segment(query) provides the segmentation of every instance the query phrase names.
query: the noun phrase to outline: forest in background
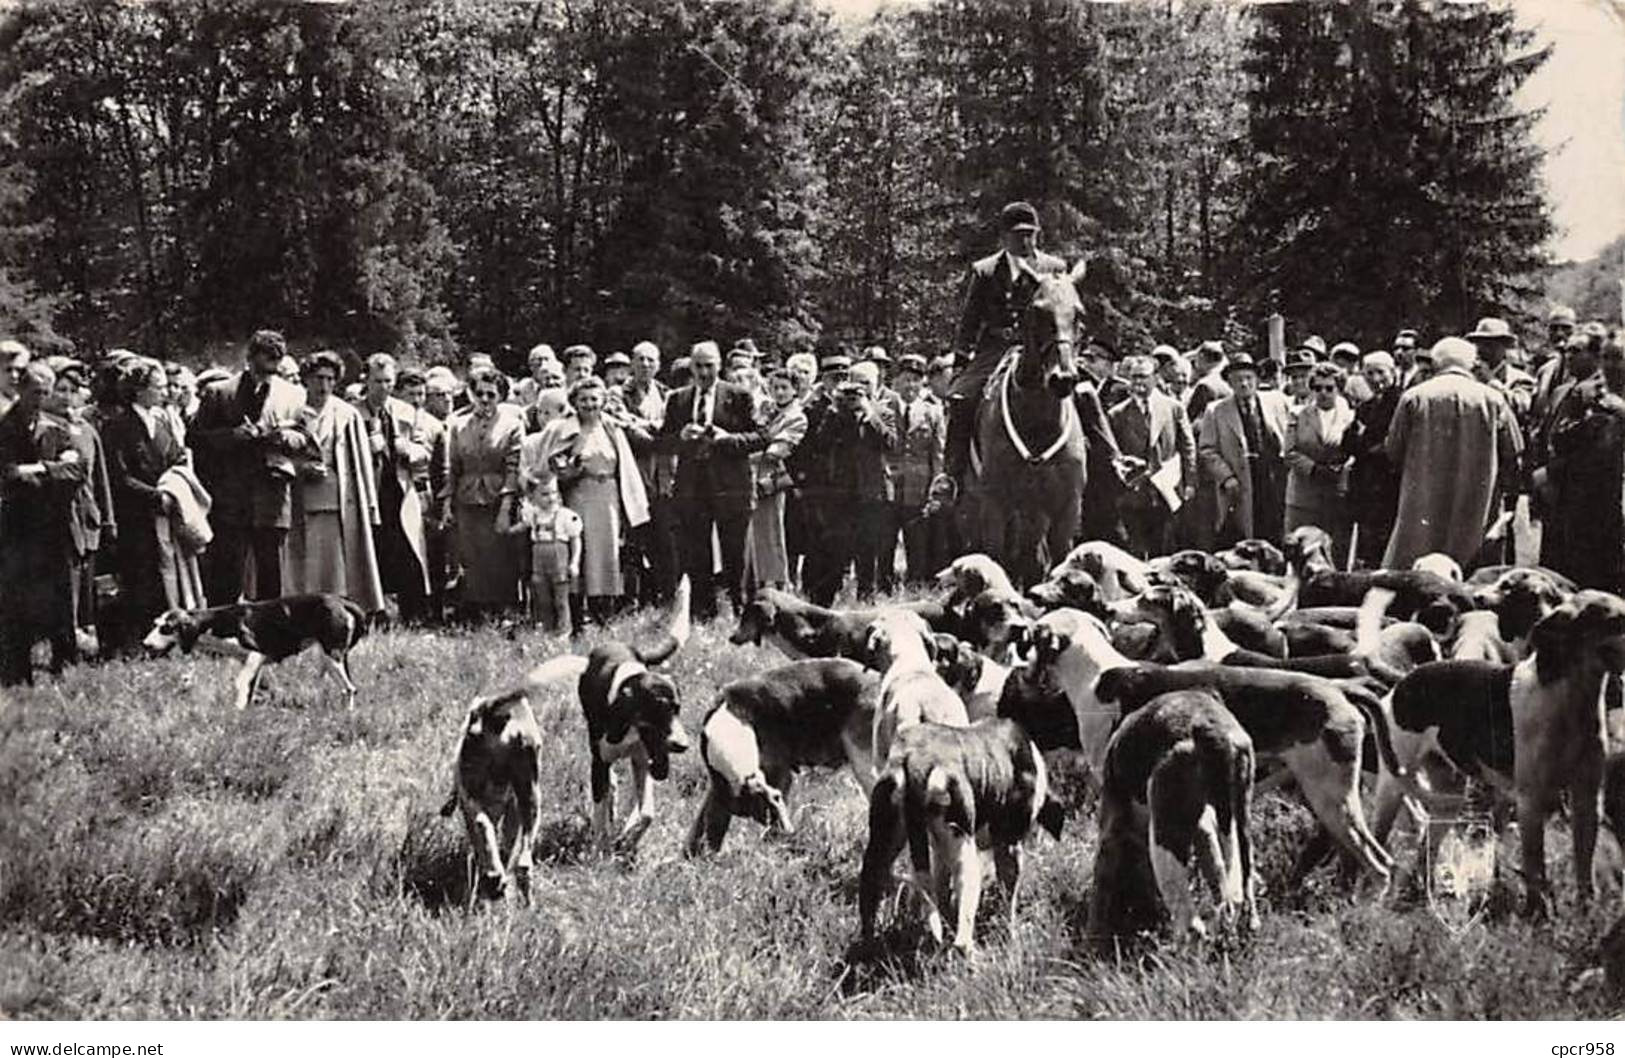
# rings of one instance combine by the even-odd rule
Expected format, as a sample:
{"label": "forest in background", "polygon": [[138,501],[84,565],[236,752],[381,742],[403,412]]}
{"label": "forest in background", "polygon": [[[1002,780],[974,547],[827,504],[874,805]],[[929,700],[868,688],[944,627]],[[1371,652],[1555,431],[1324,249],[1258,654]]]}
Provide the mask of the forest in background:
{"label": "forest in background", "polygon": [[1039,206],[1048,250],[1091,262],[1084,289],[1089,335],[1121,352],[1218,336],[1243,344],[1260,339],[1264,314],[1283,312],[1291,333],[1384,346],[1399,326],[1454,332],[1484,314],[1543,315],[1551,222],[1531,113],[1516,106],[1514,92],[1549,57],[1504,4],[1462,5],[1430,0],[1356,0],[1247,7],[1195,0],[1108,5],[1072,0],[935,0],[844,27],[808,0],[386,0],[344,5],[225,0],[25,3],[0,17],[0,331],[45,348],[126,346],[169,357],[202,357],[269,325],[303,341],[438,361],[484,350],[512,367],[534,341],[622,348],[648,336],[670,349],[707,335],[794,351],[840,341],[939,352],[951,341],[966,262],[996,249],[996,211],[1017,197]]}

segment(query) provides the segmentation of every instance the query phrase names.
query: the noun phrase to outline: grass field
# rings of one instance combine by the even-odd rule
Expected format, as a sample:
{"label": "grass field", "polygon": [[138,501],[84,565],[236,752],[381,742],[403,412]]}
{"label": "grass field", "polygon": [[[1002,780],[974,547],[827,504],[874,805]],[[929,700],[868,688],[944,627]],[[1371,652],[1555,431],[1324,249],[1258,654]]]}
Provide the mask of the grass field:
{"label": "grass field", "polygon": [[[465,910],[467,880],[461,823],[439,818],[464,707],[474,691],[504,684],[563,645],[538,634],[383,632],[356,651],[360,705],[345,712],[314,654],[269,670],[270,693],[243,715],[229,708],[232,660],[201,656],[83,668],[8,698],[0,719],[0,1014],[17,1018],[1505,1018],[1591,1018],[1615,1013],[1599,989],[1569,985],[1613,916],[1611,906],[1575,912],[1565,862],[1555,862],[1561,911],[1555,925],[1531,926],[1471,899],[1400,905],[1346,897],[1329,870],[1288,891],[1284,873],[1311,827],[1305,810],[1266,796],[1253,815],[1262,868],[1264,929],[1253,939],[1182,949],[1166,945],[1129,960],[1096,958],[1083,937],[1094,829],[1085,815],[1059,844],[1040,837],[1030,852],[1017,923],[1009,930],[1001,897],[984,901],[983,949],[972,962],[930,950],[911,923],[890,930],[885,957],[854,959],[857,868],[865,836],[863,799],[846,775],[812,775],[793,792],[799,828],[792,838],[764,842],[757,825],[738,820],[722,856],[686,863],[678,853],[705,783],[696,757],[678,757],[636,861],[600,857],[588,843],[584,723],[571,693],[561,690],[539,710],[548,752],[535,906]],[[721,682],[783,661],[768,649],[731,647],[722,624],[701,627],[672,664],[692,734]]]}

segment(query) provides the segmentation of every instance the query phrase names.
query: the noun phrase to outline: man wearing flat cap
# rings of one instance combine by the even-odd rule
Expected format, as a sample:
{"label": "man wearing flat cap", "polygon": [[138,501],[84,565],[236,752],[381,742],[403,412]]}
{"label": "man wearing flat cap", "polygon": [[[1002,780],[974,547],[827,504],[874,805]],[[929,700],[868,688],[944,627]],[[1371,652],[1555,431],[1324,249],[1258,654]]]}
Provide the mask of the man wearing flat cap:
{"label": "man wearing flat cap", "polygon": [[957,480],[966,468],[978,404],[990,374],[1007,351],[1021,341],[1022,316],[1038,284],[1038,275],[1065,273],[1065,262],[1037,248],[1039,225],[1037,210],[1027,202],[1012,202],[1000,214],[1002,248],[997,253],[974,262],[969,271],[956,342],[961,358],[961,369],[950,390],[946,463],[948,474]]}

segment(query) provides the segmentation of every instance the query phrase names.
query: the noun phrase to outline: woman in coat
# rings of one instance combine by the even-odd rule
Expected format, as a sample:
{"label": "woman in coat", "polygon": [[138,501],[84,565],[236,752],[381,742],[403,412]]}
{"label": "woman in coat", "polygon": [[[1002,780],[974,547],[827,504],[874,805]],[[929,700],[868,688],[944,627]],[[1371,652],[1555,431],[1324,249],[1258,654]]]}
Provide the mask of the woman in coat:
{"label": "woman in coat", "polygon": [[792,484],[785,462],[805,437],[808,428],[807,417],[798,399],[795,378],[788,369],[778,369],[770,377],[768,387],[772,402],[762,408],[763,431],[769,440],[768,447],[751,458],[756,494],[756,504],[751,515],[746,547],[746,577],[753,586],[789,587],[792,581],[786,537],[785,518],[786,495]]}
{"label": "woman in coat", "polygon": [[310,356],[301,372],[307,397],[303,425],[315,442],[314,450],[296,464],[298,479],[292,491],[292,522],[285,551],[284,590],[289,594],[328,592],[351,598],[371,614],[384,609],[384,597],[373,532],[381,517],[372,467],[367,427],[359,411],[335,395],[343,375],[344,363],[336,353],[323,351]]}
{"label": "woman in coat", "polygon": [[188,452],[175,435],[165,407],[168,390],[167,372],[158,361],[142,358],[127,362],[119,384],[120,406],[107,423],[103,437],[118,530],[116,557],[123,625],[131,636],[141,635],[149,623],[169,607],[200,604],[200,600],[183,598],[166,584],[164,569],[166,559],[161,522],[175,511],[175,500],[158,486],[166,470],[187,462]]}
{"label": "woman in coat", "polygon": [[609,619],[625,590],[620,554],[628,531],[649,522],[649,501],[627,434],[634,429],[604,416],[609,391],[602,379],[589,375],[573,384],[568,395],[574,414],[555,419],[544,428],[538,443],[542,471],[557,474],[564,502],[583,522],[581,581],[574,593],[584,597],[588,616],[599,622]]}
{"label": "woman in coat", "polygon": [[1309,400],[1298,410],[1285,436],[1284,459],[1288,469],[1285,506],[1285,528],[1288,533],[1301,526],[1317,526],[1332,536],[1333,559],[1341,569],[1346,565],[1351,529],[1348,489],[1349,460],[1343,448],[1344,435],[1354,421],[1354,412],[1341,393],[1343,373],[1335,364],[1323,363],[1314,367],[1308,375]]}
{"label": "woman in coat", "polygon": [[517,494],[520,451],[525,425],[521,413],[503,405],[507,382],[494,368],[482,367],[470,371],[467,388],[474,404],[468,412],[453,416],[450,425],[450,491],[458,559],[462,564],[461,605],[469,616],[515,607],[519,598],[521,542],[497,532],[496,522],[500,504]]}

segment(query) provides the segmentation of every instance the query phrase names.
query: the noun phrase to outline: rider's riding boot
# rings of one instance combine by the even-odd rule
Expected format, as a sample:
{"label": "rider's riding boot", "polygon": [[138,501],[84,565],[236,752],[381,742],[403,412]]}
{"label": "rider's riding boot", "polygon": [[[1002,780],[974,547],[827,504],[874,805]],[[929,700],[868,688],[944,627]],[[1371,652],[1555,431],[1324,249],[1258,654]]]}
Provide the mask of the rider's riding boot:
{"label": "rider's riding boot", "polygon": [[966,396],[956,396],[947,400],[947,417],[945,443],[945,462],[947,476],[957,483],[963,480],[969,464],[971,443],[974,432],[977,402]]}

